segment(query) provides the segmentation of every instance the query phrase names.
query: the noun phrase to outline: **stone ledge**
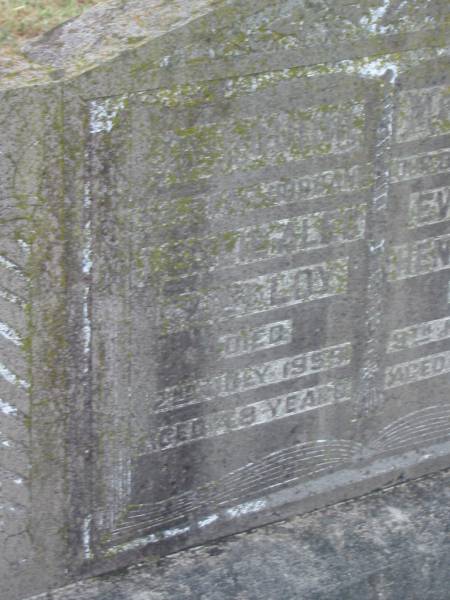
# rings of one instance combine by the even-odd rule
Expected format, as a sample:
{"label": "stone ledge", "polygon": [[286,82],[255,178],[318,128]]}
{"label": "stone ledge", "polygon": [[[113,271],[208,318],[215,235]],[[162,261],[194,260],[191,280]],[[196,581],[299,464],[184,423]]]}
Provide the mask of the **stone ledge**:
{"label": "stone ledge", "polygon": [[450,469],[440,473],[397,486],[328,508],[172,555],[155,562],[144,563],[125,571],[118,572],[35,597],[31,600],[345,600],[450,600]]}

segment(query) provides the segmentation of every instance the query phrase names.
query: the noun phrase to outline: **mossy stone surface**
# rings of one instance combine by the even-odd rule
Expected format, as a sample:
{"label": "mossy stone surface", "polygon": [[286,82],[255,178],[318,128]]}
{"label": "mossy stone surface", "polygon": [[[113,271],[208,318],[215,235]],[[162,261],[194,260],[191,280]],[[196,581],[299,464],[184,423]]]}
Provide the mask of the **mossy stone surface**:
{"label": "mossy stone surface", "polygon": [[0,451],[0,535],[6,550],[0,561],[0,596],[15,600],[91,575],[126,566],[368,492],[378,487],[448,467],[450,452],[449,376],[450,370],[450,261],[449,6],[447,0],[365,0],[351,4],[344,0],[216,0],[115,0],[94,7],[27,46],[22,62],[0,67]]}

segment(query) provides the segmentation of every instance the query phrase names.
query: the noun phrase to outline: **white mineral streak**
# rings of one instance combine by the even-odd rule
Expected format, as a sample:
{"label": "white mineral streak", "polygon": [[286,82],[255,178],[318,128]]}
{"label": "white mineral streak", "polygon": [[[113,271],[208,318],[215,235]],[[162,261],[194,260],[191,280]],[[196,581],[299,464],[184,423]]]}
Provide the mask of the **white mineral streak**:
{"label": "white mineral streak", "polygon": [[27,255],[29,254],[31,248],[29,244],[24,240],[23,239],[19,239],[18,242],[17,242],[21,249],[24,254]]}
{"label": "white mineral streak", "polygon": [[187,526],[183,528],[173,528],[166,530],[162,532],[163,539],[167,539],[188,533],[192,527],[188,526]]}
{"label": "white mineral streak", "polygon": [[[425,61],[431,61],[437,58],[450,55],[450,48],[426,49],[412,50],[403,52],[400,60],[398,54],[388,53],[382,56],[371,56],[349,60],[345,59],[337,62],[319,63],[312,66],[303,66],[287,68],[280,70],[263,72],[251,76],[245,75],[226,80],[225,84],[224,97],[228,98],[235,97],[241,93],[249,93],[264,89],[267,85],[282,81],[297,79],[321,77],[331,74],[354,74],[369,78],[383,76],[388,70],[392,71],[395,79],[401,67],[408,68],[418,66]],[[169,94],[166,89],[156,90],[152,96],[153,100],[171,107],[181,104],[185,93],[194,95],[201,92],[201,87],[194,84],[178,86],[176,94]],[[142,92],[138,94],[142,101],[148,101],[148,96]]]}
{"label": "white mineral streak", "polygon": [[399,64],[394,58],[388,55],[383,56],[383,57],[372,59],[370,57],[357,60],[346,60],[338,62],[332,70],[338,72],[344,72],[350,74],[356,74],[365,78],[381,78],[390,72],[392,74],[391,83],[394,83],[398,76],[399,72]]}
{"label": "white mineral streak", "polygon": [[371,253],[376,253],[377,251],[381,251],[384,249],[385,241],[386,240],[381,240],[380,242],[376,243],[369,243],[369,249]]}
{"label": "white mineral streak", "polygon": [[386,506],[387,509],[391,516],[392,520],[401,525],[405,524],[410,525],[411,521],[410,515],[405,511],[399,508],[392,506]]}
{"label": "white mineral streak", "polygon": [[[92,237],[91,214],[91,190],[90,183],[88,180],[85,185],[83,202],[84,216],[85,221],[84,228],[84,242],[82,260],[82,270],[86,280],[83,295],[83,329],[84,351],[85,359],[84,372],[87,373],[89,369],[89,363],[88,358],[90,354],[92,331],[92,325],[90,317],[90,278],[92,270]],[[90,158],[86,155],[86,161]]]}
{"label": "white mineral streak", "polygon": [[[392,0],[382,0],[381,4],[376,8],[369,9],[369,14],[363,16],[360,20],[360,24],[363,29],[369,33],[374,34],[391,34],[396,33],[408,24],[409,18],[407,13],[409,0],[404,0],[397,6],[392,6]],[[388,15],[390,8],[398,14],[398,23],[393,22],[383,25],[383,21]],[[426,23],[433,23],[433,17],[429,15],[422,20]],[[388,20],[393,21],[396,19],[392,14]],[[422,0],[424,5],[429,4],[429,0]],[[407,8],[402,17],[401,10]]]}
{"label": "white mineral streak", "polygon": [[88,515],[84,520],[83,525],[83,551],[85,559],[88,560],[92,558],[91,545],[91,531],[92,515]]}
{"label": "white mineral streak", "polygon": [[[170,528],[132,541],[128,543],[117,546],[113,548],[108,552],[111,554],[138,549],[149,544],[153,544],[165,539],[168,539],[189,533],[191,530],[191,525],[186,527]],[[256,500],[240,504],[225,511],[224,517],[228,519],[233,519],[248,515],[261,510],[267,506],[267,500],[263,499]],[[217,521],[221,518],[218,514],[213,514],[201,519],[198,523],[198,528],[204,528]]]}
{"label": "white mineral streak", "polygon": [[439,56],[449,56],[450,52],[450,48],[443,48],[439,49],[425,49],[408,51],[403,53],[400,62],[397,55],[387,54],[382,57],[369,57],[353,60],[344,60],[332,65],[323,64],[310,67],[307,76],[313,77],[320,75],[320,70],[324,68],[328,68],[330,73],[342,73],[355,74],[369,78],[378,78],[383,76],[390,70],[392,74],[392,78],[391,83],[394,83],[402,67],[407,68],[418,66],[424,61],[428,60],[432,60]]}
{"label": "white mineral streak", "polygon": [[16,332],[9,326],[5,323],[1,321],[0,322],[0,335],[2,336],[9,341],[18,346],[20,346],[21,342],[20,338]]}
{"label": "white mineral streak", "polygon": [[[226,82],[225,97],[234,97],[240,93],[248,93],[263,89],[270,83],[295,79],[322,77],[326,74],[352,74],[367,78],[380,78],[390,70],[392,74],[391,83],[394,83],[401,69],[418,66],[425,61],[431,61],[437,58],[450,55],[450,48],[442,48],[438,49],[422,49],[403,52],[400,60],[397,54],[389,53],[381,56],[370,56],[351,60],[347,59],[332,63],[321,63],[311,66],[294,67],[276,71],[270,71],[250,76],[240,76]],[[160,102],[169,102],[169,98],[165,98],[166,92],[162,90],[155,94]],[[195,93],[196,89],[193,85],[190,93]]]}
{"label": "white mineral streak", "polygon": [[229,509],[227,509],[226,513],[228,517],[232,518],[236,518],[259,511],[266,507],[268,500],[262,499],[257,500],[241,504]]}
{"label": "white mineral streak", "polygon": [[[92,267],[92,247],[91,230],[91,223],[90,219],[86,222],[85,226],[86,242],[83,251],[82,268],[84,274],[90,274]],[[84,208],[88,212],[91,206],[89,184],[86,184],[84,200]]]}
{"label": "white mineral streak", "polygon": [[8,403],[0,399],[0,412],[6,415],[16,415],[17,413],[17,409]]}
{"label": "white mineral streak", "polygon": [[167,55],[163,57],[160,62],[160,67],[162,68],[170,66],[171,60],[171,56],[169,55]]}
{"label": "white mineral streak", "polygon": [[126,96],[110,98],[102,100],[96,100],[91,102],[90,107],[90,132],[95,133],[110,132],[113,128],[115,119],[121,110],[125,109],[125,102]]}
{"label": "white mineral streak", "polygon": [[29,389],[29,383],[24,380],[20,379],[17,375],[10,371],[5,365],[0,362],[0,376],[2,377],[9,383],[20,386],[24,389]]}
{"label": "white mineral streak", "polygon": [[23,275],[22,274],[18,266],[14,263],[5,257],[1,255],[0,256],[0,265],[8,270],[13,271],[19,275]]}
{"label": "white mineral streak", "polygon": [[219,516],[215,514],[213,515],[211,515],[199,521],[198,524],[199,528],[203,528],[208,526],[213,523],[219,519]]}
{"label": "white mineral streak", "polygon": [[[83,305],[83,329],[84,347],[84,351],[85,355],[88,355],[90,351],[90,347],[92,328],[89,315],[89,306],[87,298],[89,293],[85,291],[85,295]],[[85,364],[85,373],[88,369],[88,366]]]}
{"label": "white mineral streak", "polygon": [[155,534],[151,534],[145,537],[139,538],[128,543],[120,545],[110,549],[109,554],[113,555],[119,552],[132,551],[143,547],[150,544],[153,544],[165,539],[170,539],[188,533],[191,529],[190,525],[183,528],[173,528],[164,530]]}
{"label": "white mineral streak", "polygon": [[387,26],[382,25],[382,21],[390,7],[391,0],[383,0],[383,3],[379,7],[369,10],[369,15],[365,16],[360,19],[360,23],[363,28],[370,33],[378,33],[382,34],[389,33],[393,28],[392,24]]}
{"label": "white mineral streak", "polygon": [[147,545],[155,543],[161,540],[154,534],[150,534],[150,535],[134,540],[131,542],[113,548],[109,550],[108,554],[114,555],[118,552],[123,552],[135,550]]}
{"label": "white mineral streak", "polygon": [[11,293],[0,289],[0,298],[8,302],[18,305],[22,304],[22,302],[18,297]]}
{"label": "white mineral streak", "polygon": [[392,83],[397,79],[399,69],[398,66],[395,62],[388,61],[381,59],[377,59],[367,63],[359,68],[359,74],[364,77],[371,78],[378,78],[382,77],[389,72],[393,73],[392,74]]}

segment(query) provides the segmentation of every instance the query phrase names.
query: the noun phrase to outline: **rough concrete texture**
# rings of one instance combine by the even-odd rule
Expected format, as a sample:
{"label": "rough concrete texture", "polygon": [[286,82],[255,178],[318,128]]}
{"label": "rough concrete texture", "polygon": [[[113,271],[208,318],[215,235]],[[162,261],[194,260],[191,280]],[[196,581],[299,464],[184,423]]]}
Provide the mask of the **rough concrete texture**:
{"label": "rough concrete texture", "polygon": [[[0,544],[0,598],[21,597],[35,585],[35,581],[43,581],[61,569],[58,559],[61,520],[59,514],[65,502],[61,495],[61,482],[53,468],[62,461],[63,449],[61,424],[65,397],[61,377],[61,366],[54,359],[63,353],[65,302],[62,292],[61,237],[63,231],[61,217],[61,187],[62,181],[59,131],[61,127],[60,95],[57,89],[26,89],[4,92],[1,103],[0,208],[1,239],[0,244]],[[31,503],[32,495],[40,499]]]}
{"label": "rough concrete texture", "polygon": [[1,525],[0,598],[10,600],[215,539],[442,469],[450,465],[450,78],[448,38],[450,24],[448,0],[300,0],[136,1],[101,4],[28,46],[28,69],[2,69],[0,113],[0,310]]}
{"label": "rough concrete texture", "polygon": [[357,500],[347,502],[306,515],[255,530],[141,565],[131,570],[115,573],[29,600],[322,600],[448,600],[450,596],[450,471],[439,474],[372,494]]}

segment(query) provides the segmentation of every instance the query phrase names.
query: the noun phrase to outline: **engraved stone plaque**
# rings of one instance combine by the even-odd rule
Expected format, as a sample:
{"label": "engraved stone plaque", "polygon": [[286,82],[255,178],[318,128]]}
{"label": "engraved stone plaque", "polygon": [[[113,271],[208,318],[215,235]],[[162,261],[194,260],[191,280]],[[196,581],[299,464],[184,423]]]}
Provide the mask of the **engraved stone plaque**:
{"label": "engraved stone plaque", "polygon": [[[20,394],[30,393],[29,426],[33,445],[32,498],[44,497],[34,514],[43,548],[47,529],[71,550],[71,577],[108,570],[148,555],[156,556],[349,498],[450,465],[450,81],[448,38],[449,10],[448,0],[275,0],[173,0],[136,13],[139,2],[125,2],[129,22],[144,27],[142,37],[132,37],[121,16],[111,12],[108,40],[101,26],[97,44],[82,44],[69,24],[32,50],[43,63],[63,70],[62,81],[47,86],[57,99],[52,119],[41,101],[42,140],[55,136],[48,154],[62,173],[51,194],[41,182],[17,193],[18,205],[51,206],[28,236],[12,238],[15,253],[32,257],[27,292],[38,299],[18,315],[31,330],[27,347],[29,381],[15,379],[15,320],[0,319],[0,344],[11,349],[0,363],[0,385],[23,383]],[[5,290],[14,290],[22,268],[6,253],[0,264]],[[35,260],[49,276],[44,287],[32,268]],[[0,300],[14,314],[18,309],[4,293]],[[0,412],[17,410],[5,396]],[[113,37],[128,41],[114,54]],[[46,221],[52,222],[52,239],[47,243]],[[50,180],[42,158],[42,180]]]}
{"label": "engraved stone plaque", "polygon": [[[86,100],[90,128],[85,167],[88,174],[86,198],[90,288],[87,293],[86,344],[91,360],[94,423],[100,435],[94,479],[94,512],[89,524],[89,556],[107,557],[136,552],[164,552],[355,494],[405,475],[447,453],[450,440],[449,376],[450,370],[449,83],[445,51],[414,47],[424,27],[419,2],[403,17],[402,6],[372,8],[355,23],[348,6],[309,27],[303,2],[266,4],[211,42],[207,57],[202,43],[189,48],[185,57],[167,56],[164,63],[204,61],[205,75],[182,83],[174,81],[134,92]],[[337,60],[320,38],[343,35],[342,22],[358,48],[389,33],[404,34],[410,42],[401,54]],[[298,65],[304,30],[311,39],[309,53],[328,51],[323,63],[311,66]],[[231,55],[238,74],[206,75],[212,64]],[[261,68],[262,57],[275,63]]]}

